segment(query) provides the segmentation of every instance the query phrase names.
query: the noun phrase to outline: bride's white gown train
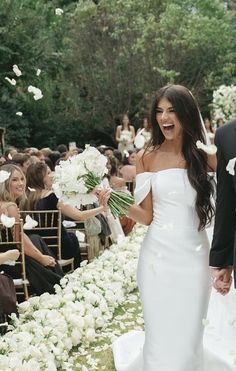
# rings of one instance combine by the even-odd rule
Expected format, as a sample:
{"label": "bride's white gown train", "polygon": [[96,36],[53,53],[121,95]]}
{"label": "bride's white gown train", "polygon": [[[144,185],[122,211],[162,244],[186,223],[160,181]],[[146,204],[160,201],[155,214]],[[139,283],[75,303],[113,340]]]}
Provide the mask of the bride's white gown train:
{"label": "bride's white gown train", "polygon": [[[175,168],[160,171],[155,173],[147,172],[138,175],[135,194],[136,202],[140,203],[152,189],[154,218],[142,243],[138,267],[138,285],[141,298],[145,324],[145,333],[135,331],[127,333],[116,340],[113,345],[114,360],[117,371],[234,371],[233,357],[228,354],[231,349],[236,348],[236,329],[231,328],[233,343],[221,345],[222,333],[217,333],[217,323],[219,314],[214,313],[214,303],[209,307],[213,321],[206,326],[208,303],[211,292],[211,286],[208,263],[209,249],[209,241],[206,231],[198,231],[199,220],[195,208],[195,201],[196,193],[190,183],[185,169]],[[211,302],[217,301],[220,296],[214,293]],[[203,345],[203,334],[205,327],[206,331]],[[234,299],[236,313],[236,298],[235,301]],[[229,336],[225,332],[224,336]]]}

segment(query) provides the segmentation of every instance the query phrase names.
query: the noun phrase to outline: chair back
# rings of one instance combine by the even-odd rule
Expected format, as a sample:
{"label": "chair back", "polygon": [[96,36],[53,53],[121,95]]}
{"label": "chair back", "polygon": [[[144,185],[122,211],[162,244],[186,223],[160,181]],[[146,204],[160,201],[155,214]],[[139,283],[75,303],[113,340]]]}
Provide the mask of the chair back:
{"label": "chair back", "polygon": [[[74,270],[74,258],[64,259],[62,258],[61,247],[61,233],[62,223],[61,210],[37,210],[21,211],[21,215],[24,221],[28,214],[32,219],[38,223],[35,227],[27,230],[31,233],[40,235],[47,245],[55,254],[59,264],[63,267],[70,264],[71,268],[70,272]],[[27,223],[24,226],[25,229]]]}
{"label": "chair back", "polygon": [[23,296],[26,301],[29,298],[28,289],[29,282],[26,276],[25,255],[24,250],[23,233],[23,223],[21,219],[20,221],[15,223],[13,227],[9,228],[5,227],[1,222],[0,225],[0,253],[5,252],[14,249],[19,249],[20,255],[18,259],[15,263],[18,268],[19,265],[20,278],[16,278],[12,277],[13,278],[17,296]]}

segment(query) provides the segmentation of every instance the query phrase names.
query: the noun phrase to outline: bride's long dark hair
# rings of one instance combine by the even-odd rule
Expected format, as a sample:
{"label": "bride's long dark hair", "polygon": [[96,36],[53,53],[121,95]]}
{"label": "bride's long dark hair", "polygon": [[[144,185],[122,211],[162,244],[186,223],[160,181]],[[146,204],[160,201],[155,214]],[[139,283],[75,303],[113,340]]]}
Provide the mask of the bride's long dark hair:
{"label": "bride's long dark hair", "polygon": [[205,137],[203,127],[201,123],[200,114],[196,100],[189,91],[188,89],[180,85],[168,85],[158,90],[152,106],[151,113],[152,137],[146,150],[154,150],[157,148],[164,142],[165,138],[161,131],[156,118],[156,110],[159,102],[162,98],[166,98],[172,105],[183,129],[183,136],[182,153],[186,161],[188,178],[192,186],[196,191],[197,195],[196,200],[196,209],[199,219],[199,230],[202,230],[211,220],[214,215],[214,208],[211,199],[214,192],[214,187],[211,178],[208,173],[207,154],[196,147],[196,142],[199,140],[205,143]]}

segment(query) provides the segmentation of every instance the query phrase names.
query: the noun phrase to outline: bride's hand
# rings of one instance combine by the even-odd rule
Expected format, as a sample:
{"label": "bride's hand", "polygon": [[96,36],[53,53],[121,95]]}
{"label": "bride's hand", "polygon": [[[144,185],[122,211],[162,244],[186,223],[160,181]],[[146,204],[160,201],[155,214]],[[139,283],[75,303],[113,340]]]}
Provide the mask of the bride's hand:
{"label": "bride's hand", "polygon": [[211,274],[213,286],[220,294],[225,295],[229,292],[232,282],[232,278],[231,274],[232,272],[232,267],[225,267],[227,268],[217,269],[213,268],[211,271]]}
{"label": "bride's hand", "polygon": [[108,206],[108,201],[110,197],[111,191],[111,189],[109,188],[105,188],[101,190],[100,190],[97,196],[98,198],[99,204],[104,207],[104,210],[106,210]]}

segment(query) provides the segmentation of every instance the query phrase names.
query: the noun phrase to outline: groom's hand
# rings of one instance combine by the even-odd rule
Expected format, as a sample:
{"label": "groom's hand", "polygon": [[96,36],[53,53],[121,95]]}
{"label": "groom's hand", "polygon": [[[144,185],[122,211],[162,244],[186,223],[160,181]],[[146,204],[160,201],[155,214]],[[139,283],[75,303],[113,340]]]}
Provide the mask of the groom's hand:
{"label": "groom's hand", "polygon": [[211,274],[213,285],[213,286],[217,291],[223,295],[225,295],[229,292],[232,281],[232,275],[231,277],[232,272],[232,268],[230,265],[229,267],[221,268],[211,268]]}

